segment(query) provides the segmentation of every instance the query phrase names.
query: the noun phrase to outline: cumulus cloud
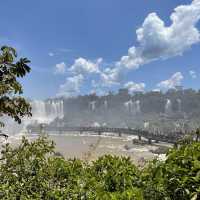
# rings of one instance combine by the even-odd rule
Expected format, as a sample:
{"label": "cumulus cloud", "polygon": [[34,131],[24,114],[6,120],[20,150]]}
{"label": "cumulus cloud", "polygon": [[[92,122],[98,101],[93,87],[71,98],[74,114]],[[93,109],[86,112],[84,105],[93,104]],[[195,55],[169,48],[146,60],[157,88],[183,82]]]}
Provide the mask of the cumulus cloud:
{"label": "cumulus cloud", "polygon": [[170,26],[166,26],[164,21],[155,13],[151,13],[147,16],[142,25],[136,32],[137,40],[139,43],[138,47],[132,46],[128,51],[128,55],[122,57],[120,61],[116,64],[122,66],[131,69],[137,69],[142,65],[150,62],[154,60],[170,58],[178,55],[182,55],[184,51],[188,50],[192,45],[198,43],[200,40],[200,35],[199,31],[196,27],[197,22],[200,20],[200,0],[195,0],[189,5],[183,5],[176,7],[170,17],[172,22]]}
{"label": "cumulus cloud", "polygon": [[162,89],[171,89],[177,87],[175,86],[180,86],[181,84],[181,82],[183,79],[184,78],[181,72],[177,72],[171,76],[168,80],[161,81],[161,82],[157,84],[158,87]]}
{"label": "cumulus cloud", "polygon": [[191,70],[190,69],[189,73],[192,78],[195,79],[197,78],[197,75],[195,71]]}
{"label": "cumulus cloud", "polygon": [[102,85],[107,86],[118,85],[120,80],[122,79],[122,70],[119,68],[107,68],[101,72],[100,75]]}
{"label": "cumulus cloud", "polygon": [[57,64],[56,64],[55,68],[56,66],[55,73],[58,74],[64,74],[66,70],[66,64],[63,62]]}
{"label": "cumulus cloud", "polygon": [[132,81],[129,81],[131,82],[126,82],[128,83],[124,84],[124,87],[128,89],[130,93],[131,93],[138,91],[144,91],[145,87],[146,87],[145,83],[136,83]]}
{"label": "cumulus cloud", "polygon": [[81,58],[76,59],[74,63],[70,68],[69,71],[75,74],[85,74],[98,73],[100,72],[99,67],[99,66],[102,62],[103,61],[102,58],[99,58],[94,62],[90,60],[85,59],[80,57]]}
{"label": "cumulus cloud", "polygon": [[79,92],[80,94],[80,89],[82,84],[84,80],[84,79],[83,75],[80,74],[72,77],[70,77],[66,78],[66,80],[64,84],[60,85],[58,94],[56,95],[58,96],[62,96],[69,97],[76,96]]}
{"label": "cumulus cloud", "polygon": [[[79,58],[75,60],[73,65],[69,68],[68,72],[70,73],[70,76],[67,77],[65,83],[61,85],[60,86],[59,91],[57,95],[60,96],[65,96],[67,97],[74,96],[80,93],[80,89],[82,84],[91,76],[89,75],[101,73],[99,69],[100,64],[102,63],[102,59],[100,58],[93,62],[94,61],[83,59],[85,58]],[[66,71],[66,67],[65,63],[62,62],[62,63],[56,65],[56,72],[59,73],[63,73]]]}
{"label": "cumulus cloud", "polygon": [[[124,82],[123,79],[125,73],[129,70],[138,68],[143,65],[151,62],[157,60],[167,59],[175,56],[179,56],[192,47],[191,46],[200,42],[200,33],[196,26],[200,19],[200,0],[193,0],[190,4],[177,6],[170,16],[171,23],[168,27],[163,20],[155,13],[150,13],[145,19],[143,23],[136,31],[138,45],[133,46],[128,49],[128,54],[121,57],[118,61],[104,69],[102,67],[104,59],[100,58],[94,61],[86,59],[81,57],[75,60],[73,64],[68,71],[72,75],[68,79],[74,78],[79,75],[83,77],[82,82],[89,76],[93,76],[97,79],[95,83],[98,87],[102,88],[120,85]],[[180,85],[183,78],[183,76],[180,72],[176,72],[170,79],[160,82],[157,86],[163,89],[173,88],[177,85]],[[131,88],[129,89],[133,91],[136,89],[144,89],[146,84],[142,85],[133,82],[129,82],[126,86]]]}
{"label": "cumulus cloud", "polygon": [[132,69],[137,69],[141,66],[150,62],[161,59],[165,59],[176,56],[181,55],[193,45],[200,41],[200,35],[199,31],[196,27],[197,22],[200,20],[200,0],[194,0],[191,4],[187,5],[183,5],[176,7],[170,17],[171,21],[172,22],[170,26],[166,26],[164,21],[155,13],[150,13],[146,18],[143,23],[141,27],[136,30],[136,34],[139,45],[137,46],[133,46],[128,49],[128,54],[121,57],[120,61],[115,63],[113,68],[109,68],[101,73],[101,78],[105,85],[109,85],[120,84],[122,76],[125,70]]}

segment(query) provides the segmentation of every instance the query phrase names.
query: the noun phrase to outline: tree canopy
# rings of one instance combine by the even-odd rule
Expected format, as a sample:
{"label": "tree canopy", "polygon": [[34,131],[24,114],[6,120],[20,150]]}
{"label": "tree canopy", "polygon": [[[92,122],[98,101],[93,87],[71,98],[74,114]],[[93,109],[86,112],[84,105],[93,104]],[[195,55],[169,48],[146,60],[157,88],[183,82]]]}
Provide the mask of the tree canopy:
{"label": "tree canopy", "polygon": [[[31,109],[30,105],[24,98],[20,96],[23,92],[23,88],[18,79],[23,77],[28,73],[30,72],[30,67],[27,65],[31,62],[26,58],[21,58],[17,61],[17,54],[15,49],[11,47],[6,46],[2,46],[4,47],[1,47],[0,58],[0,117],[7,115],[11,117],[16,121],[21,124],[21,118],[27,115],[27,116],[31,116]],[[1,122],[0,121],[0,125],[2,126],[5,125]]]}
{"label": "tree canopy", "polygon": [[200,198],[200,143],[195,141],[186,144],[182,144],[173,148],[168,152],[166,161],[162,161],[154,160],[141,169],[135,166],[129,158],[108,155],[101,157],[95,161],[89,163],[76,159],[65,160],[62,156],[54,154],[54,146],[53,142],[49,141],[45,138],[39,138],[31,142],[24,138],[18,147],[14,148],[8,144],[4,146],[0,166],[0,199],[24,199],[69,200],[77,200],[81,199],[88,200],[178,200],[196,200]]}

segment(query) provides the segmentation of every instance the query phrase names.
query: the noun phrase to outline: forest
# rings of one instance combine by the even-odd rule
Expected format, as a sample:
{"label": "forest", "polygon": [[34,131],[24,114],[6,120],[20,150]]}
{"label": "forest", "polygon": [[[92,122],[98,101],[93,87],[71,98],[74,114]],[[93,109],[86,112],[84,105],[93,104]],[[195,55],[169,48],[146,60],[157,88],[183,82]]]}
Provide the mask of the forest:
{"label": "forest", "polygon": [[99,158],[95,161],[89,163],[76,159],[65,160],[60,154],[54,152],[54,145],[52,141],[48,141],[47,138],[40,138],[31,142],[24,138],[18,148],[14,148],[7,144],[3,147],[0,165],[0,199],[31,199],[60,200],[64,199],[73,200],[110,200],[159,200],[163,199],[168,200],[198,200],[200,197],[200,142],[189,139],[182,141],[173,148],[169,150],[165,161],[154,160],[146,163],[144,167],[136,166],[131,162],[130,158],[112,156],[108,155]]}

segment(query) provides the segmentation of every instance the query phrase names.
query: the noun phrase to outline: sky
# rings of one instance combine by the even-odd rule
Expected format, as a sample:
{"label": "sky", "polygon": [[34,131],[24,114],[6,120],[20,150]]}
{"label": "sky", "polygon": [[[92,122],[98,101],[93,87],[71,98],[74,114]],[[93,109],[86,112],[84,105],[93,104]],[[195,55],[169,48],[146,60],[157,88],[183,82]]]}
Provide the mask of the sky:
{"label": "sky", "polygon": [[66,97],[87,94],[95,92],[100,95],[106,94],[109,91],[116,91],[120,88],[128,88],[131,94],[136,91],[167,90],[176,86],[181,85],[185,88],[190,88],[199,89],[200,81],[200,65],[199,61],[200,43],[200,0],[121,0],[33,0],[21,0],[19,1],[7,0],[1,2],[0,23],[1,21],[0,36],[0,45],[8,45],[16,48],[20,57],[26,57],[31,60],[31,65],[32,71],[21,82],[24,88],[24,95],[29,98],[34,99],[43,99],[64,96]]}

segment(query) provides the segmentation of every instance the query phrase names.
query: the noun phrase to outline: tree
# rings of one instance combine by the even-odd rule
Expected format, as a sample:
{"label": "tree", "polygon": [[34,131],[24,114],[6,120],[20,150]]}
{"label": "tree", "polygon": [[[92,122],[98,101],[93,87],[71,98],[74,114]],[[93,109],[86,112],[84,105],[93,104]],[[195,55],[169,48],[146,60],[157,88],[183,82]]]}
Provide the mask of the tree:
{"label": "tree", "polygon": [[[19,123],[21,123],[21,118],[25,116],[31,116],[31,107],[29,103],[22,97],[20,96],[23,92],[22,85],[19,83],[18,78],[22,78],[23,77],[28,73],[30,72],[30,68],[27,64],[31,62],[26,58],[21,58],[17,61],[17,54],[15,49],[11,47],[6,46],[2,46],[0,52],[0,117],[4,116],[5,115],[12,117],[13,119]],[[4,126],[4,123],[0,122],[0,127]]]}
{"label": "tree", "polygon": [[21,144],[15,148],[8,144],[3,147],[0,165],[0,199],[4,200],[13,199],[19,199],[70,200],[77,200],[81,199],[86,200],[159,200],[189,200],[187,199],[196,200],[200,199],[200,143],[195,141],[188,144],[182,144],[169,150],[165,161],[154,160],[141,169],[136,167],[129,158],[108,155],[98,158],[95,162],[87,163],[77,159],[73,159],[65,160],[62,156],[54,154],[54,143],[42,137],[32,141],[23,138]]}

